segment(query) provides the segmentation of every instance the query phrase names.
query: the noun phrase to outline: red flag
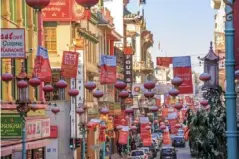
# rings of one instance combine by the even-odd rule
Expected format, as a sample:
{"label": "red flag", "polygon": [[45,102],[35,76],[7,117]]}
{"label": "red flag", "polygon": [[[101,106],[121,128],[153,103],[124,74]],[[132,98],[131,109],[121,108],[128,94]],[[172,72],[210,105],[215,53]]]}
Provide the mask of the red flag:
{"label": "red flag", "polygon": [[79,54],[77,52],[65,51],[64,50],[63,55],[61,69],[61,74],[63,77],[70,78],[76,78],[78,66],[78,58]]}
{"label": "red flag", "polygon": [[47,49],[40,46],[39,45],[35,61],[34,72],[35,75],[43,82],[51,82],[52,76],[51,68],[49,60],[48,53]]}
{"label": "red flag", "polygon": [[100,80],[101,84],[112,84],[116,82],[116,67],[114,66],[110,66],[104,65],[102,66],[101,67]]}
{"label": "red flag", "polygon": [[158,57],[156,58],[157,64],[158,66],[169,67],[169,66],[172,62],[172,57]]}
{"label": "red flag", "polygon": [[128,143],[128,139],[129,133],[128,131],[120,131],[119,136],[119,144],[127,144]]}

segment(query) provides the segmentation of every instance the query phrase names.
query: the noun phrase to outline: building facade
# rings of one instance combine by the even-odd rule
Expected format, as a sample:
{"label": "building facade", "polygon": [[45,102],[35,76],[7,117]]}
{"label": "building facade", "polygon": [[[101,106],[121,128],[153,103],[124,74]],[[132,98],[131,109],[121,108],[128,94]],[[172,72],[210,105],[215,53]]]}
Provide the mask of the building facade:
{"label": "building facade", "polygon": [[[18,76],[24,66],[25,73],[27,73],[27,77],[31,78],[34,66],[34,62],[36,54],[37,46],[37,16],[34,10],[26,4],[25,0],[1,0],[1,29],[8,29],[12,29],[12,31],[18,32],[17,28],[18,29],[24,29],[25,35],[24,43],[26,59],[8,58],[1,58],[1,76],[6,72],[10,73],[15,77],[11,82],[6,83],[1,80],[1,126],[1,158],[10,158],[14,155],[21,154],[22,144],[22,129],[20,125],[22,124],[22,119],[16,109],[17,105],[18,107],[17,99],[19,99],[20,94],[17,87],[17,83],[16,76]],[[37,156],[43,158],[44,158],[45,154],[45,148],[49,141],[48,138],[50,135],[50,120],[47,116],[45,110],[49,106],[40,101],[38,92],[32,87],[30,85],[27,89],[27,98],[29,98],[30,102],[28,105],[30,107],[34,106],[43,108],[36,111],[29,110],[27,114],[25,127],[26,129],[26,140],[27,158],[32,159]],[[6,126],[11,122],[14,128]],[[4,34],[3,30],[2,30],[2,34]]]}

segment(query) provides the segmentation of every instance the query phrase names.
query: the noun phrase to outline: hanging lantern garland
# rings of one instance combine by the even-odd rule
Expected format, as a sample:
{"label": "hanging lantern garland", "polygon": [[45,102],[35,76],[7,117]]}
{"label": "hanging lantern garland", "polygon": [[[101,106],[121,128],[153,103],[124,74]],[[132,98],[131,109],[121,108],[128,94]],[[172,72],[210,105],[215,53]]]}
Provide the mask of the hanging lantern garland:
{"label": "hanging lantern garland", "polygon": [[86,19],[89,20],[90,20],[91,14],[90,8],[95,5],[100,1],[98,0],[75,0],[78,4],[84,7],[85,7],[85,11]]}
{"label": "hanging lantern garland", "polygon": [[1,80],[5,82],[7,82],[12,81],[14,77],[13,76],[13,75],[9,73],[5,73],[1,76]]}
{"label": "hanging lantern garland", "polygon": [[121,90],[123,91],[119,92],[119,95],[118,95],[120,98],[125,99],[129,97],[129,92],[125,90]]}
{"label": "hanging lantern garland", "polygon": [[53,86],[49,84],[48,84],[44,86],[43,89],[44,92],[53,92],[54,90]]}
{"label": "hanging lantern garland", "polygon": [[125,89],[127,85],[126,84],[125,82],[121,81],[117,81],[114,86],[116,86],[114,87],[118,90],[122,90]]}
{"label": "hanging lantern garland", "polygon": [[210,80],[211,79],[211,75],[207,73],[202,73],[199,77],[200,80],[206,82]]}
{"label": "hanging lantern garland", "polygon": [[83,108],[78,107],[76,110],[76,115],[77,113],[80,117],[83,113],[84,115],[84,111],[85,112]]}
{"label": "hanging lantern garland", "polygon": [[172,79],[171,82],[174,86],[179,87],[183,82],[183,80],[181,78],[177,77],[176,77]]}
{"label": "hanging lantern garland", "polygon": [[91,91],[95,89],[96,88],[96,84],[92,81],[89,81],[85,83],[84,86],[87,90]]}
{"label": "hanging lantern garland", "polygon": [[148,81],[144,83],[144,88],[150,90],[154,88],[155,88],[155,83],[152,81]]}
{"label": "hanging lantern garland", "polygon": [[67,82],[63,80],[59,80],[56,84],[55,86],[60,89],[63,89],[67,87]]}
{"label": "hanging lantern garland", "polygon": [[35,77],[31,78],[29,81],[29,85],[31,85],[33,87],[37,87],[41,84],[41,80],[39,78]]}
{"label": "hanging lantern garland", "polygon": [[71,89],[68,91],[68,95],[74,97],[76,97],[79,93],[80,92],[76,89]]}
{"label": "hanging lantern garland", "polygon": [[104,96],[104,93],[100,90],[98,89],[93,92],[93,96],[98,99]]}
{"label": "hanging lantern garland", "polygon": [[25,0],[28,6],[32,7],[32,8],[37,10],[38,11],[39,11],[48,6],[49,5],[51,0]]}

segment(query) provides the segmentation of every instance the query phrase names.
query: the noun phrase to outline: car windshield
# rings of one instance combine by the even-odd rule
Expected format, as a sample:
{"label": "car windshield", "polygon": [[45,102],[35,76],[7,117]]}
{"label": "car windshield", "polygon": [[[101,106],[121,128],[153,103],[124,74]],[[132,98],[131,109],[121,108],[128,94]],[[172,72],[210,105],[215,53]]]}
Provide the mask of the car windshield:
{"label": "car windshield", "polygon": [[170,153],[174,153],[176,151],[172,148],[165,148],[163,149],[162,149],[161,153],[164,153],[162,154],[167,153],[167,154]]}
{"label": "car windshield", "polygon": [[139,156],[144,155],[144,152],[142,151],[133,151],[131,154],[131,156]]}
{"label": "car windshield", "polygon": [[146,148],[142,148],[146,154],[147,153],[149,152],[149,149]]}
{"label": "car windshield", "polygon": [[182,141],[185,140],[181,137],[175,137],[174,140],[178,141]]}

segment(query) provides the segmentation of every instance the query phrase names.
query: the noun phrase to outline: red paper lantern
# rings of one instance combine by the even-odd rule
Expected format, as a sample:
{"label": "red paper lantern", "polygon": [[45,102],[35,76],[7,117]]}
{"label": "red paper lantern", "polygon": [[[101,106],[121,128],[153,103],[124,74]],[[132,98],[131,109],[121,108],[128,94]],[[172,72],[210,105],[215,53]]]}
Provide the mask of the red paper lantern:
{"label": "red paper lantern", "polygon": [[160,122],[160,126],[165,125],[165,123],[164,122]]}
{"label": "red paper lantern", "polygon": [[99,99],[99,98],[103,97],[104,93],[100,90],[98,89],[94,91],[93,94],[94,97]]}
{"label": "red paper lantern", "polygon": [[100,1],[98,0],[75,0],[78,4],[86,8],[87,9],[88,9],[95,5]]}
{"label": "red paper lantern", "polygon": [[102,108],[100,111],[101,114],[105,115],[109,113],[109,112],[108,108]]}
{"label": "red paper lantern", "polygon": [[205,107],[208,105],[208,100],[203,99],[203,100],[200,101],[200,104]]}
{"label": "red paper lantern", "polygon": [[154,92],[149,91],[145,91],[147,92],[144,92],[144,96],[147,98],[153,98],[154,96]]}
{"label": "red paper lantern", "polygon": [[67,87],[67,83],[63,80],[59,80],[56,84],[55,86],[60,89],[63,89]]}
{"label": "red paper lantern", "polygon": [[179,93],[179,90],[174,88],[173,88],[169,90],[169,95],[174,96],[172,97],[176,97]]}
{"label": "red paper lantern", "polygon": [[33,87],[37,87],[41,84],[41,80],[39,78],[35,77],[34,77],[29,80],[29,84]]}
{"label": "red paper lantern", "polygon": [[236,70],[235,73],[235,78],[239,80],[239,70]]}
{"label": "red paper lantern", "polygon": [[134,112],[135,111],[131,108],[126,108],[125,110],[125,114],[126,113],[130,114]]}
{"label": "red paper lantern", "polygon": [[157,112],[158,111],[158,107],[156,106],[151,106],[150,109],[152,112]]}
{"label": "red paper lantern", "polygon": [[174,106],[174,108],[178,109],[176,110],[181,110],[183,106],[181,103],[175,103]]}
{"label": "red paper lantern", "polygon": [[121,90],[125,89],[127,85],[126,84],[125,82],[121,81],[117,81],[114,86],[115,86],[116,89]]}
{"label": "red paper lantern", "polygon": [[87,126],[87,128],[91,129],[93,126],[93,124],[92,123],[88,123]]}
{"label": "red paper lantern", "polygon": [[49,84],[48,84],[44,86],[43,89],[44,92],[53,92],[54,90],[54,88]]}
{"label": "red paper lantern", "polygon": [[211,79],[211,75],[207,73],[202,73],[199,77],[200,80],[206,82],[210,80]]}
{"label": "red paper lantern", "polygon": [[27,4],[28,5],[33,8],[39,10],[40,10],[48,6],[51,0],[25,0]]}
{"label": "red paper lantern", "polygon": [[126,120],[125,119],[121,119],[121,122],[124,123],[125,123]]}
{"label": "red paper lantern", "polygon": [[80,92],[76,89],[70,89],[68,92],[69,96],[73,96],[74,97],[78,95],[79,93]]}
{"label": "red paper lantern", "polygon": [[134,124],[138,124],[140,122],[138,120],[134,120],[133,122]]}
{"label": "red paper lantern", "polygon": [[132,126],[131,125],[130,130],[134,131],[138,129],[137,128],[136,126]]}
{"label": "red paper lantern", "polygon": [[101,125],[100,128],[104,130],[108,127],[105,125]]}
{"label": "red paper lantern", "polygon": [[55,115],[60,112],[60,111],[59,107],[56,106],[51,109],[51,110]]}
{"label": "red paper lantern", "polygon": [[145,128],[146,130],[150,130],[151,128],[151,126],[146,126]]}
{"label": "red paper lantern", "polygon": [[176,77],[172,79],[171,82],[174,86],[180,86],[183,82],[183,80],[181,78],[177,77]]}
{"label": "red paper lantern", "polygon": [[111,120],[115,119],[111,116],[108,118]]}
{"label": "red paper lantern", "polygon": [[96,84],[92,81],[89,81],[84,84],[84,85],[87,90],[91,91],[95,89],[96,88]]}
{"label": "red paper lantern", "polygon": [[154,120],[154,123],[158,123],[158,120]]}
{"label": "red paper lantern", "polygon": [[12,80],[13,79],[13,75],[9,73],[5,73],[1,76],[1,80],[5,82],[8,82]]}
{"label": "red paper lantern", "polygon": [[32,104],[30,108],[31,108],[31,110],[35,111],[39,109],[39,108],[36,104]]}
{"label": "red paper lantern", "polygon": [[176,124],[175,127],[176,128],[178,129],[181,128],[181,124]]}
{"label": "red paper lantern", "polygon": [[155,83],[152,81],[148,81],[144,83],[144,88],[150,90],[154,88],[155,87]]}
{"label": "red paper lantern", "polygon": [[123,99],[124,99],[128,98],[129,94],[128,91],[124,90],[123,90],[119,93],[119,97]]}
{"label": "red paper lantern", "polygon": [[161,125],[160,128],[161,130],[165,130],[166,128],[166,126],[165,125]]}
{"label": "red paper lantern", "polygon": [[78,115],[82,115],[84,113],[84,109],[79,107],[76,109],[76,112]]}
{"label": "red paper lantern", "polygon": [[125,119],[128,120],[129,118],[129,116],[126,116]]}
{"label": "red paper lantern", "polygon": [[29,85],[28,84],[26,81],[22,80],[21,80],[17,82],[17,87],[20,88],[25,88]]}
{"label": "red paper lantern", "polygon": [[149,123],[150,127],[152,124],[150,121]]}

